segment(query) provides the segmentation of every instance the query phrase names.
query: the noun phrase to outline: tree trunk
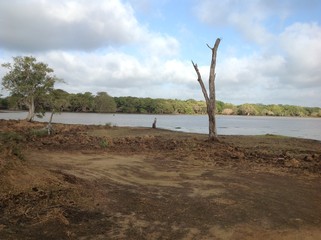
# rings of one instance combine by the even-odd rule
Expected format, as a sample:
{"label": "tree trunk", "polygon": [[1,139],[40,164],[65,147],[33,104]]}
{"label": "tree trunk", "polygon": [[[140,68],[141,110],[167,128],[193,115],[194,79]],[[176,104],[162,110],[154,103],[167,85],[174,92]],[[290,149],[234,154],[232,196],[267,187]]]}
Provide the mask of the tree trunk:
{"label": "tree trunk", "polygon": [[217,135],[216,126],[215,115],[213,109],[212,109],[209,114],[208,112],[209,124],[209,140],[213,141],[217,141],[218,140]]}
{"label": "tree trunk", "polygon": [[53,132],[54,131],[51,123],[52,123],[53,116],[55,112],[53,109],[50,116],[50,119],[46,127],[48,134],[49,135],[51,135]]}
{"label": "tree trunk", "polygon": [[48,124],[51,124],[52,122],[53,116],[55,112],[56,111],[52,110]]}
{"label": "tree trunk", "polygon": [[217,39],[213,48],[212,48],[208,45],[207,45],[212,51],[212,57],[210,69],[209,80],[209,95],[208,95],[200,73],[197,64],[194,64],[193,60],[192,63],[196,72],[198,77],[198,81],[200,85],[206,102],[207,108],[207,112],[209,119],[209,140],[214,141],[218,141],[216,126],[216,121],[215,117],[216,109],[215,85],[215,79],[216,75],[215,72],[216,62],[217,50],[220,42],[220,38],[217,38]]}
{"label": "tree trunk", "polygon": [[28,112],[28,114],[26,119],[29,123],[30,122],[33,120],[35,113],[35,107],[34,98],[33,96],[29,99],[31,100],[27,100]]}

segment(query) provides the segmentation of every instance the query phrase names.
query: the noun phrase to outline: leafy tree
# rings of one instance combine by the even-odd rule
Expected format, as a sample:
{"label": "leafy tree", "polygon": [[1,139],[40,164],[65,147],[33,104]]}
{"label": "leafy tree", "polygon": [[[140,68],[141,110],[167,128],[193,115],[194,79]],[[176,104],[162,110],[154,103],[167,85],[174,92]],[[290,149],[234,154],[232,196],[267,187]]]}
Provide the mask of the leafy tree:
{"label": "leafy tree", "polygon": [[156,99],[157,101],[156,107],[155,111],[158,113],[162,114],[183,113],[182,109],[182,104],[178,101],[175,100],[171,101],[164,99]]}
{"label": "leafy tree", "polygon": [[220,114],[220,112],[221,114],[224,108],[224,102],[220,101],[216,101],[216,112]]}
{"label": "leafy tree", "polygon": [[11,95],[17,96],[28,109],[27,121],[32,121],[35,115],[39,110],[35,107],[41,98],[52,91],[54,87],[54,83],[58,80],[53,74],[53,69],[49,68],[47,64],[41,62],[37,62],[36,58],[29,56],[23,57],[13,57],[13,64],[7,63],[2,64],[2,67],[6,68],[10,71],[2,78],[2,84],[4,88],[11,92]]}
{"label": "leafy tree", "polygon": [[286,116],[296,116],[303,117],[307,115],[308,115],[308,113],[303,107],[297,106],[287,105],[283,105],[283,111],[284,111]]}
{"label": "leafy tree", "polygon": [[97,112],[105,113],[106,112],[115,112],[116,110],[116,103],[114,99],[105,92],[98,92],[94,99],[94,111]]}
{"label": "leafy tree", "polygon": [[52,114],[56,113],[57,112],[61,112],[68,109],[70,105],[69,100],[69,93],[61,89],[55,89],[48,94],[44,95],[39,103],[39,104],[41,108],[44,112],[52,112]]}
{"label": "leafy tree", "polygon": [[70,104],[69,97],[69,93],[61,89],[55,89],[50,93],[49,100],[50,98],[49,107],[51,111],[61,112],[69,108]]}
{"label": "leafy tree", "polygon": [[70,105],[71,111],[76,112],[88,112],[93,111],[94,103],[94,96],[89,92],[85,92],[84,94],[80,93],[74,94],[71,95],[70,100]]}
{"label": "leafy tree", "polygon": [[280,105],[271,105],[267,107],[269,108],[268,109],[276,116],[280,116],[284,115],[284,111],[282,106]]}
{"label": "leafy tree", "polygon": [[141,110],[141,103],[140,98],[134,97],[119,97],[115,99],[117,106],[117,108],[119,112],[128,113],[138,113],[143,110]]}
{"label": "leafy tree", "polygon": [[8,109],[9,101],[8,103],[8,98],[0,98],[0,109]]}
{"label": "leafy tree", "polygon": [[141,101],[141,108],[139,109],[139,113],[150,113],[148,114],[154,113],[157,106],[155,105],[157,105],[156,101],[157,101],[156,99],[148,98],[142,98]]}
{"label": "leafy tree", "polygon": [[12,94],[12,95],[7,97],[8,103],[8,109],[13,110],[20,110],[24,109],[24,110],[26,109],[22,103],[21,102],[21,98],[22,98],[21,96],[16,94]]}
{"label": "leafy tree", "polygon": [[192,109],[192,114],[206,114],[206,103],[203,101],[198,101],[191,99],[187,100],[186,102]]}
{"label": "leafy tree", "polygon": [[70,94],[70,107],[69,107],[71,112],[81,112],[82,108],[81,104],[79,98],[80,100],[80,98],[79,94]]}
{"label": "leafy tree", "polygon": [[258,113],[257,108],[256,110],[255,105],[251,104],[243,104],[239,106],[238,111],[238,115],[257,115]]}

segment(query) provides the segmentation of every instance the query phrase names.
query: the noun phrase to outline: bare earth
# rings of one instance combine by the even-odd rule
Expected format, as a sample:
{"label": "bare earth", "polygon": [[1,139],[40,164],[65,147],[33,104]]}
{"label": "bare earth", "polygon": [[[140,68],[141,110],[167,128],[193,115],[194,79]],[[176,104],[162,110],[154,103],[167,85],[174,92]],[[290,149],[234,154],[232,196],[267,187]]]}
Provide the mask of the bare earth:
{"label": "bare earth", "polygon": [[51,136],[36,134],[34,129],[41,129],[45,124],[0,120],[0,239],[180,239],[321,239],[321,142],[276,136],[220,136],[220,143],[208,143],[205,135],[181,133],[157,129],[104,127],[106,126],[54,125],[55,134]]}

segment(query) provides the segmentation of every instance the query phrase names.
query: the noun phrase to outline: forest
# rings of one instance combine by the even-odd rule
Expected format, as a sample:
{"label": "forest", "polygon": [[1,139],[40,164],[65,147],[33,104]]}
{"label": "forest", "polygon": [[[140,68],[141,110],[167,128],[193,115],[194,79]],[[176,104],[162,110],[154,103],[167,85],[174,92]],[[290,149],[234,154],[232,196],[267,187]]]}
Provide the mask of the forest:
{"label": "forest", "polygon": [[[201,101],[190,99],[186,100],[154,98],[143,98],[127,96],[121,97],[113,97],[105,92],[99,92],[95,94],[89,92],[81,93],[69,93],[60,89],[55,89],[50,95],[39,97],[36,101],[36,106],[37,110],[48,111],[52,111],[52,102],[54,102],[55,108],[62,112],[84,112],[107,113],[130,113],[153,114],[206,114],[206,105],[205,101]],[[276,104],[267,105],[261,104],[252,104],[248,103],[237,105],[220,101],[216,101],[216,106],[217,114],[228,115],[240,115],[263,116],[285,116],[308,117],[321,117],[321,108],[317,107],[307,107]],[[0,110],[27,110],[26,106],[18,99],[22,99],[17,95],[13,95],[0,98]]]}

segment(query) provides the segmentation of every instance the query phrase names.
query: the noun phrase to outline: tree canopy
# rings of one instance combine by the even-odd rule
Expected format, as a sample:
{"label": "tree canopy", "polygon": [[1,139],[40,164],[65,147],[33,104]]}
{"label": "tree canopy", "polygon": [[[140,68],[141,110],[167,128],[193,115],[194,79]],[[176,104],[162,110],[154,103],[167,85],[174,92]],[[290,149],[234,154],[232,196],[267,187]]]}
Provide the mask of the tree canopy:
{"label": "tree canopy", "polygon": [[94,98],[94,111],[97,112],[105,113],[106,112],[115,112],[116,110],[116,104],[113,98],[114,97],[109,96],[106,92],[98,92],[96,96]]}
{"label": "tree canopy", "polygon": [[[56,89],[51,92],[53,93],[43,96],[39,104],[44,107],[43,111],[60,111],[73,112],[122,113],[161,114],[206,114],[207,112],[205,101],[201,101],[190,99],[186,100],[153,98],[141,98],[128,96],[124,97],[112,97],[106,92],[99,92],[96,95],[88,92],[84,93],[69,93],[60,89]],[[230,103],[225,103],[221,101],[216,101],[216,113],[223,115],[240,115],[263,116],[282,116],[321,117],[321,108],[317,107],[305,107],[288,105],[274,104],[267,105],[261,104],[251,104],[247,103],[239,105],[235,105]],[[25,110],[26,106],[22,103],[17,101],[16,95],[0,98],[0,109]]]}
{"label": "tree canopy", "polygon": [[29,109],[28,113],[27,120],[31,121],[37,112],[42,112],[42,107],[40,104],[42,98],[53,91],[54,87],[54,83],[58,80],[53,73],[53,69],[49,68],[47,64],[41,62],[37,62],[36,58],[29,56],[19,57],[13,57],[13,63],[6,63],[2,64],[2,67],[6,68],[10,71],[6,73],[2,80],[3,87],[9,91],[11,95],[15,97],[17,101],[21,103]]}

